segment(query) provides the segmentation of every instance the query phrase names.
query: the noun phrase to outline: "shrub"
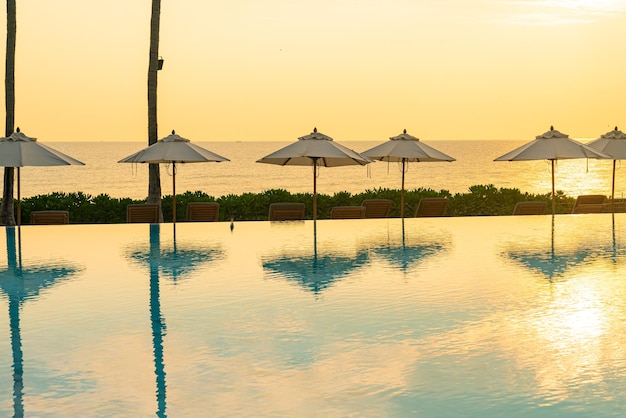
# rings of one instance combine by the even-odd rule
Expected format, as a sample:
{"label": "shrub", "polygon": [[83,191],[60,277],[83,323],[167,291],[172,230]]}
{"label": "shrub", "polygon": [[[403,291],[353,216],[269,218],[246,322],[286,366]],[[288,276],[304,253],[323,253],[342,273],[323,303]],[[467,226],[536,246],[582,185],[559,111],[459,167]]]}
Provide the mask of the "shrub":
{"label": "shrub", "polygon": [[[541,200],[551,202],[549,194],[536,194],[523,193],[517,189],[498,188],[491,184],[471,186],[468,193],[458,193],[453,196],[449,191],[418,188],[405,191],[405,217],[413,217],[421,197],[447,197],[449,201],[447,212],[448,216],[480,216],[511,215],[516,202],[530,200]],[[130,204],[140,204],[146,201],[127,198],[113,198],[106,194],[101,194],[95,197],[81,192],[71,193],[54,192],[46,195],[39,195],[23,199],[22,204],[22,223],[30,223],[30,212],[38,210],[69,210],[71,223],[126,223],[126,206]],[[269,204],[277,202],[301,202],[305,204],[305,218],[313,219],[312,193],[291,193],[283,189],[270,189],[259,193],[230,194],[216,198],[200,191],[186,192],[177,196],[177,221],[184,221],[186,208],[188,202],[217,201],[220,205],[219,221],[238,220],[267,220]],[[331,207],[338,206],[360,205],[363,200],[379,198],[390,199],[394,202],[390,217],[400,217],[401,190],[379,188],[355,194],[344,191],[332,195],[317,194],[318,219],[329,219]],[[560,190],[556,195],[557,213],[569,213],[575,199],[567,196]],[[172,195],[162,197],[162,208],[165,222],[172,222]]]}

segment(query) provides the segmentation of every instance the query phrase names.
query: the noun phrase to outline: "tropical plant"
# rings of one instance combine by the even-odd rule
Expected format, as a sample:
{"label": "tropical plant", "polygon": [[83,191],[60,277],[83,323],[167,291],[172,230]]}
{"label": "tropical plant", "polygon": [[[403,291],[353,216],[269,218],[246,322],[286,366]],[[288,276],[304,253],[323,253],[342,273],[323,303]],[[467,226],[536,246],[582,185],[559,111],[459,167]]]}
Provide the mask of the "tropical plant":
{"label": "tropical plant", "polygon": [[492,184],[487,185],[481,185],[471,186],[468,193],[457,193],[451,200],[446,212],[451,216],[478,216],[501,215],[508,215],[512,214],[516,203],[521,201],[536,200],[544,200],[549,202],[549,196],[545,195],[534,195],[527,193],[523,193],[518,189],[501,188],[499,189]]}
{"label": "tropical plant", "polygon": [[[406,216],[412,217],[420,199],[424,197],[448,197],[447,216],[493,216],[512,215],[515,204],[520,201],[539,200],[550,202],[550,194],[538,194],[522,193],[517,189],[497,188],[492,184],[471,186],[468,193],[458,193],[452,196],[448,190],[417,189],[405,191]],[[29,223],[31,212],[41,210],[69,210],[71,223],[126,223],[126,207],[130,204],[146,203],[146,200],[137,200],[129,198],[113,198],[106,194],[101,194],[95,197],[81,192],[71,193],[54,192],[50,194],[39,195],[23,199],[22,206],[24,220]],[[220,204],[219,221],[252,221],[267,220],[269,204],[279,202],[301,202],[305,204],[305,219],[313,219],[312,204],[313,197],[311,193],[291,193],[282,189],[272,189],[257,193],[230,194],[216,198],[200,191],[188,192],[177,196],[177,221],[184,221],[187,203],[194,202],[216,202]],[[374,199],[378,198],[391,199],[394,203],[389,217],[400,217],[400,190],[384,189],[375,189],[352,195],[348,192],[339,192],[332,195],[318,194],[318,219],[328,219],[333,206],[359,206],[364,199]],[[575,199],[557,191],[559,213],[570,213]],[[166,195],[162,200],[164,221],[172,222],[172,195]]]}

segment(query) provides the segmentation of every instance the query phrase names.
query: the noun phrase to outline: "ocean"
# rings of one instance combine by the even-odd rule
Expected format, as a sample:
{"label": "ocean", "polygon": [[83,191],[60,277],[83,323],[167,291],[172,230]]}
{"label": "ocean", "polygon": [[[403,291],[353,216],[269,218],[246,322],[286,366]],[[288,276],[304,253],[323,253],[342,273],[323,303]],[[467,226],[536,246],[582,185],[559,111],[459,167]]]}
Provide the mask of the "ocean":
{"label": "ocean", "polygon": [[[422,187],[437,190],[447,190],[454,194],[468,192],[470,186],[492,184],[498,187],[515,188],[532,193],[549,193],[551,189],[550,163],[546,161],[512,162],[493,162],[496,158],[528,141],[491,141],[439,140],[425,143],[455,158],[456,162],[409,163],[404,185],[408,191]],[[121,164],[117,161],[145,147],[146,143],[132,142],[49,142],[45,144],[84,162],[86,166],[42,167],[25,167],[21,169],[21,198],[54,192],[82,192],[92,195],[107,194],[112,197],[142,199],[147,196],[148,183],[147,164]],[[288,142],[196,142],[196,144],[230,159],[230,162],[181,164],[176,165],[176,190],[178,195],[188,191],[201,191],[216,197],[231,194],[254,193],[280,188],[292,192],[313,192],[313,171],[311,167],[281,166],[256,163],[258,159],[290,143]],[[328,194],[344,191],[357,193],[378,188],[401,189],[401,171],[398,163],[375,162],[366,166],[352,166],[320,169],[317,181],[317,193]],[[611,160],[558,160],[555,175],[556,189],[570,196],[582,194],[611,194]],[[172,165],[161,164],[161,185],[163,196],[172,194]],[[340,143],[358,152],[362,152],[381,143],[381,141],[341,141]],[[626,178],[618,160],[616,175],[616,197],[623,197],[626,190]]]}

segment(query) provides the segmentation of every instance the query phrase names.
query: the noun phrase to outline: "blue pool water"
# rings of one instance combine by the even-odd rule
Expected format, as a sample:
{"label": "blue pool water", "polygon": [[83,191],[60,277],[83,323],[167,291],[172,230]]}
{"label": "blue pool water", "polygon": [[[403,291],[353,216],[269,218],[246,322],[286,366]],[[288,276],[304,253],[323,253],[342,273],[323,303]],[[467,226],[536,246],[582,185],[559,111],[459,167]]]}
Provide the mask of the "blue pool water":
{"label": "blue pool water", "polygon": [[168,224],[27,226],[0,230],[0,403],[0,416],[188,416],[461,417],[472,416],[599,417],[622,416],[626,405],[626,251],[626,214],[421,219],[331,220],[284,223],[255,222],[225,223],[189,224]]}

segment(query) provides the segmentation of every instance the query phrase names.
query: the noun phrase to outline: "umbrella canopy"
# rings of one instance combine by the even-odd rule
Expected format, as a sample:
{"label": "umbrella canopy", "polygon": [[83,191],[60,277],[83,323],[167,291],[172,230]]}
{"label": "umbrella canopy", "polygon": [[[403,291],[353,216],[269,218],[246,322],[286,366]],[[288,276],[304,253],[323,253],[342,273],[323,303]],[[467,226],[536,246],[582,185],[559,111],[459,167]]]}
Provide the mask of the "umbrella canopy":
{"label": "umbrella canopy", "polygon": [[626,159],[626,135],[615,126],[615,129],[604,134],[599,138],[587,144],[587,146],[610,156],[613,160],[612,182],[611,203],[614,203],[615,184],[616,160],[622,160]]}
{"label": "umbrella canopy", "polygon": [[431,234],[421,234],[408,241],[412,241],[407,244],[407,235],[405,232],[405,220],[402,218],[401,233],[401,240],[399,243],[388,239],[386,243],[377,243],[370,248],[370,251],[388,262],[392,268],[398,269],[404,272],[428,258],[438,254],[447,252],[451,246],[450,240],[446,237],[441,235],[435,236]]}
{"label": "umbrella canopy", "polygon": [[176,223],[176,191],[175,187],[176,163],[220,162],[226,161],[230,160],[203,148],[193,144],[189,140],[178,135],[173,130],[171,134],[151,145],[117,162],[120,163],[147,163],[151,164],[168,163],[172,163],[173,191],[173,223]]}
{"label": "umbrella canopy", "polygon": [[[28,300],[39,298],[41,291],[60,281],[61,279],[68,278],[81,271],[81,267],[75,266],[69,263],[51,262],[48,264],[28,263],[24,266],[22,262],[20,229],[13,227],[6,227],[5,230],[7,246],[7,269],[0,269],[0,290],[4,292],[8,297],[18,300],[20,304]],[[16,243],[16,228],[17,230],[17,246]]]}
{"label": "umbrella canopy", "polygon": [[351,271],[366,264],[369,259],[369,254],[365,251],[361,251],[354,257],[347,257],[334,254],[316,254],[306,257],[298,257],[286,256],[264,261],[263,262],[263,269],[277,273],[290,280],[293,280],[300,284],[303,288],[317,294],[329,287],[341,278],[348,275]]}
{"label": "umbrella canopy", "polygon": [[537,136],[535,140],[513,150],[495,159],[494,161],[516,161],[547,160],[551,160],[552,190],[552,214],[555,214],[555,193],[554,170],[555,161],[563,159],[598,158],[605,159],[611,157],[570,138],[567,135],[555,130],[551,125],[550,130],[541,135]]}
{"label": "umbrella canopy", "polygon": [[298,283],[301,287],[317,295],[330,286],[353,271],[366,265],[369,261],[370,257],[367,249],[357,250],[356,254],[346,254],[335,251],[319,254],[317,243],[317,227],[314,223],[313,238],[313,249],[295,253],[292,247],[288,247],[288,251],[278,256],[263,257],[262,262],[263,269],[273,276],[279,276]]}
{"label": "umbrella canopy", "polygon": [[202,243],[184,242],[177,241],[175,236],[173,244],[162,247],[160,243],[155,237],[159,237],[160,232],[158,228],[159,224],[150,224],[151,239],[149,245],[138,245],[130,247],[125,251],[125,256],[137,264],[157,269],[160,276],[170,279],[176,282],[182,279],[200,267],[211,262],[223,259],[225,255],[224,251],[218,246],[209,246]]}
{"label": "umbrella canopy", "polygon": [[85,165],[83,163],[75,159],[52,148],[38,142],[36,138],[28,137],[17,128],[16,132],[12,133],[9,137],[4,137],[0,138],[0,165],[6,167],[43,166]]}
{"label": "umbrella canopy", "polygon": [[18,204],[17,225],[21,224],[20,172],[20,168],[27,166],[55,166],[78,165],[83,165],[85,164],[67,155],[40,143],[35,138],[29,137],[24,134],[18,129],[9,136],[0,138],[0,166],[17,168],[17,190]]}
{"label": "umbrella canopy", "polygon": [[593,248],[577,245],[575,240],[568,236],[562,240],[567,246],[559,245],[558,248],[555,244],[555,217],[553,216],[551,222],[551,233],[549,245],[543,244],[537,244],[533,242],[524,242],[518,239],[506,250],[501,254],[505,257],[531,270],[539,273],[544,276],[551,282],[556,278],[562,278],[568,270],[584,262],[597,251],[595,242],[592,246]]}
{"label": "umbrella canopy", "polygon": [[582,250],[558,253],[553,250],[549,252],[542,250],[538,251],[529,249],[515,250],[508,251],[506,254],[510,259],[522,265],[543,275],[551,281],[556,277],[562,276],[570,269],[585,261],[590,255],[589,250]]}
{"label": "umbrella canopy", "polygon": [[408,162],[439,162],[444,161],[451,162],[456,160],[454,158],[439,151],[422,142],[417,138],[408,134],[405,129],[402,134],[392,137],[386,142],[363,152],[362,155],[375,160],[391,162],[400,162],[402,166],[401,207],[401,217],[404,218],[404,211],[405,175]]}
{"label": "umbrella canopy", "polygon": [[305,136],[299,137],[297,141],[270,154],[255,162],[282,165],[313,166],[313,216],[315,221],[317,215],[316,179],[318,167],[334,167],[352,165],[365,165],[373,161],[370,159],[342,145],[337,143],[330,137],[319,132],[318,133],[316,127],[311,134]]}

